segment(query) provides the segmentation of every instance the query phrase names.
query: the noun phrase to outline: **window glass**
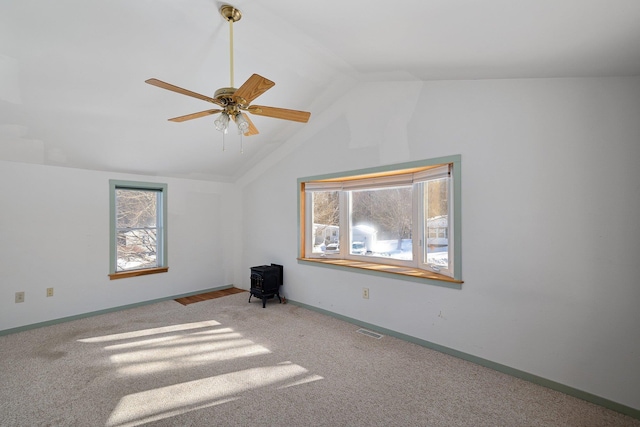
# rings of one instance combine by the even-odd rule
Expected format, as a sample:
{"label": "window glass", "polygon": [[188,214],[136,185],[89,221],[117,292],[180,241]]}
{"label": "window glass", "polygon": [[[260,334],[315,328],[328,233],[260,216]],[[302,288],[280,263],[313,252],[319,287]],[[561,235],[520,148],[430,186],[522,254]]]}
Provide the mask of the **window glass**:
{"label": "window glass", "polygon": [[339,253],[340,231],[340,218],[339,195],[339,191],[318,191],[312,193],[313,219],[313,235],[312,252],[318,254]]}
{"label": "window glass", "polygon": [[350,196],[351,205],[350,212],[350,255],[357,255],[378,256],[401,260],[412,260],[412,186],[398,187],[351,191]]}
{"label": "window glass", "polygon": [[158,203],[161,192],[152,190],[130,189],[117,188],[116,193],[116,227],[117,239],[116,252],[117,266],[116,271],[125,271],[135,269],[158,267]]}
{"label": "window glass", "polygon": [[438,271],[444,269],[449,269],[449,204],[450,178],[441,178],[430,180],[423,183],[424,199],[424,224],[426,243],[423,247],[423,262],[429,265],[431,269]]}

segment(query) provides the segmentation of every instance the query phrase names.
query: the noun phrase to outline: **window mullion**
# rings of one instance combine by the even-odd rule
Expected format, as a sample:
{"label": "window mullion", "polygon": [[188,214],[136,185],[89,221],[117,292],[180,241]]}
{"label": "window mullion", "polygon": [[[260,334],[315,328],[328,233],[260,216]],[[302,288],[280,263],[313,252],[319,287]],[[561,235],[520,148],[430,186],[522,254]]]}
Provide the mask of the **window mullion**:
{"label": "window mullion", "polygon": [[412,190],[413,199],[412,202],[412,248],[414,265],[420,268],[423,262],[421,254],[423,250],[424,240],[424,235],[423,214],[424,210],[422,186],[420,183],[414,183]]}
{"label": "window mullion", "polygon": [[448,259],[449,263],[448,268],[449,275],[453,277],[454,275],[454,263],[455,259],[454,252],[455,247],[454,238],[454,222],[455,218],[454,209],[454,202],[453,191],[454,179],[452,175],[448,181],[448,222],[447,227],[448,249]]}
{"label": "window mullion", "polygon": [[340,211],[340,233],[339,237],[340,247],[340,257],[343,259],[349,255],[350,234],[351,232],[350,228],[351,202],[350,192],[346,191],[340,191],[339,195]]}
{"label": "window mullion", "polygon": [[157,266],[162,266],[164,258],[164,233],[162,228],[164,223],[163,210],[163,192],[157,192],[156,197],[156,251],[157,255],[156,260]]}
{"label": "window mullion", "polygon": [[308,257],[312,256],[313,252],[313,241],[315,238],[314,234],[313,221],[313,192],[305,192],[300,196],[304,198],[304,225],[305,223],[304,232],[305,234],[304,247],[299,248],[303,251],[303,257]]}

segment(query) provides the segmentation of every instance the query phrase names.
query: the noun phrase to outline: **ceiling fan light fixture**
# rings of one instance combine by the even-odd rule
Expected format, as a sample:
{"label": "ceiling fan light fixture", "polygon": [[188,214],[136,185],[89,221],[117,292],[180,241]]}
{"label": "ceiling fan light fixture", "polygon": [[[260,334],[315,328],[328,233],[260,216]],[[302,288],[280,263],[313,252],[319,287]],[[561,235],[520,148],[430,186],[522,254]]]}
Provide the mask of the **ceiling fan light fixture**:
{"label": "ceiling fan light fixture", "polygon": [[229,122],[229,116],[226,112],[222,112],[214,122],[214,124],[217,130],[221,132],[226,133],[228,128]]}
{"label": "ceiling fan light fixture", "polygon": [[238,113],[235,117],[235,121],[237,125],[238,129],[238,133],[242,135],[243,134],[247,132],[249,128],[249,123],[243,115],[242,113]]}

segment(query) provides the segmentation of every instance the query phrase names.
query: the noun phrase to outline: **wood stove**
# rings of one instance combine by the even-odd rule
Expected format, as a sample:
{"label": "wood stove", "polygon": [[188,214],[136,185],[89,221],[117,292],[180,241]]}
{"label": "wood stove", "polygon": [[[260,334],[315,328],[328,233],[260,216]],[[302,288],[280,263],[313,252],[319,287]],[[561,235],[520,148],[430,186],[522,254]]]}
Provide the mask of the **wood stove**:
{"label": "wood stove", "polygon": [[283,265],[272,264],[270,265],[266,265],[251,267],[251,284],[249,302],[251,302],[251,297],[253,296],[262,299],[263,307],[265,309],[267,299],[270,299],[277,295],[279,301],[282,302],[279,292],[279,288],[283,283]]}

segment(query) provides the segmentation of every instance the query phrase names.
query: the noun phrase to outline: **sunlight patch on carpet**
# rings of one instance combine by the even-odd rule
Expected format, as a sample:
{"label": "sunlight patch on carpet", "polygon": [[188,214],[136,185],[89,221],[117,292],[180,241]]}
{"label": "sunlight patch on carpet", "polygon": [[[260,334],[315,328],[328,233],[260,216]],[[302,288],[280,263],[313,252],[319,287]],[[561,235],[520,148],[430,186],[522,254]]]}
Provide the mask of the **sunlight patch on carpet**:
{"label": "sunlight patch on carpet", "polygon": [[98,343],[123,340],[147,336],[163,334],[170,332],[183,331],[187,330],[211,327],[220,325],[219,322],[211,320],[212,321],[207,321],[188,323],[163,327],[129,332],[95,337],[91,338],[79,339],[78,342],[89,343]]}
{"label": "sunlight patch on carpet", "polygon": [[130,342],[111,345],[105,347],[105,350],[119,350],[130,349],[140,347],[160,347],[179,340],[182,345],[188,342],[193,343],[205,340],[210,340],[209,336],[215,335],[215,339],[223,340],[228,339],[233,339],[242,337],[242,335],[233,331],[230,327],[206,331],[192,333],[188,336],[192,338],[187,338],[182,334],[178,334],[161,337],[142,340],[138,340]]}
{"label": "sunlight patch on carpet", "polygon": [[121,427],[136,426],[176,416],[188,412],[229,402],[240,398],[244,392],[266,387],[272,387],[276,388],[289,381],[300,382],[309,370],[288,361],[274,366],[258,367],[158,388],[127,395],[120,400],[106,424],[110,427]]}

